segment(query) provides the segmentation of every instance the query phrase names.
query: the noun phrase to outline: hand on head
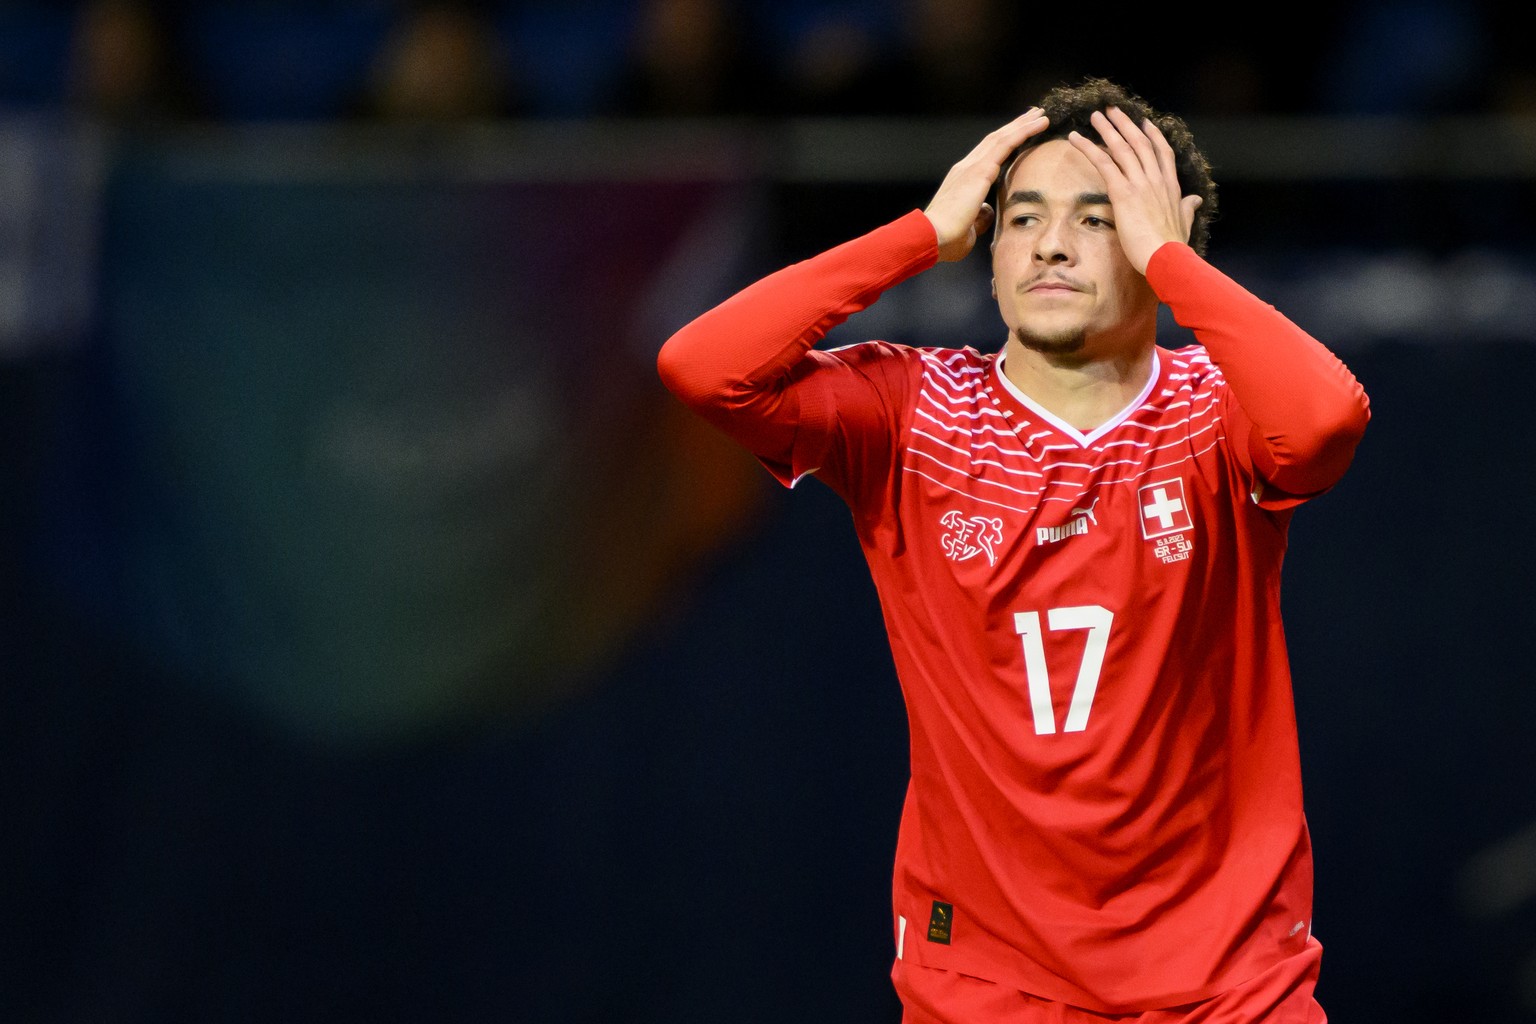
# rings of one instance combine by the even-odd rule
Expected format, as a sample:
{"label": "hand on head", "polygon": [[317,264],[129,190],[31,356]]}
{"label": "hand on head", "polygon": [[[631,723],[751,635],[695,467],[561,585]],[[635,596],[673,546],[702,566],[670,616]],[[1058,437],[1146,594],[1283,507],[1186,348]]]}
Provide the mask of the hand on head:
{"label": "hand on head", "polygon": [[1167,241],[1188,242],[1197,207],[1203,202],[1198,195],[1182,196],[1177,175],[1174,152],[1164,136],[1150,120],[1138,125],[1120,109],[1111,106],[1107,112],[1094,112],[1090,119],[1103,141],[1097,144],[1075,131],[1067,136],[1069,142],[1093,163],[1105,181],[1114,216],[1116,231],[1127,257],[1138,272],[1144,273],[1152,254]]}
{"label": "hand on head", "polygon": [[1020,144],[1047,128],[1048,121],[1039,107],[1033,107],[1017,118],[990,133],[968,154],[951,168],[924,212],[934,227],[937,235],[940,262],[958,261],[970,252],[978,239],[991,229],[995,213],[987,200],[1006,159]]}

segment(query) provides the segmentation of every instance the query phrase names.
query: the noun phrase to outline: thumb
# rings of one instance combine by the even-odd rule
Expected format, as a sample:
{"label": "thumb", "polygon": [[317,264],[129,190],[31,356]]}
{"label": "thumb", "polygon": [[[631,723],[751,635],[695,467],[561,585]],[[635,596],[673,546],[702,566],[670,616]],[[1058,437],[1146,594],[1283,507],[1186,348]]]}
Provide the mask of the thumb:
{"label": "thumb", "polygon": [[1204,201],[1201,196],[1183,196],[1180,202],[1186,236],[1186,240],[1191,233],[1197,211]]}
{"label": "thumb", "polygon": [[991,230],[996,218],[994,209],[988,203],[983,203],[980,207],[974,225],[977,240],[979,240]]}

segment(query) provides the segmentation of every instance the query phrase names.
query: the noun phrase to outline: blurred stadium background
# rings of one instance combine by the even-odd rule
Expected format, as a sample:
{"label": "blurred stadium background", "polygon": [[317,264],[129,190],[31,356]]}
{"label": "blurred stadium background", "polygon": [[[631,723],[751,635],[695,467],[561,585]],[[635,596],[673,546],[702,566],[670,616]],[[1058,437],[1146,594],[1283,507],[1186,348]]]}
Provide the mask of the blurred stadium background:
{"label": "blurred stadium background", "polygon": [[[7,1022],[542,1021],[598,1024],[898,1021],[889,982],[888,872],[904,778],[906,730],[877,612],[843,507],[815,483],[789,494],[682,412],[655,380],[653,356],[670,331],[756,276],[922,205],[950,163],[1054,80],[1105,73],[1191,120],[1223,187],[1211,258],[1340,351],[1370,391],[1376,416],[1350,477],[1296,518],[1287,599],[1317,873],[1317,933],[1328,950],[1320,996],[1337,1024],[1528,1024],[1536,1019],[1536,687],[1532,685],[1536,354],[1536,64],[1512,6],[1404,0],[1293,8],[1227,26],[1156,11],[1141,25],[997,2],[586,0],[457,5],[370,2],[149,4],[0,4],[0,1019]],[[988,347],[999,343],[980,258],[914,278],[833,335]]]}

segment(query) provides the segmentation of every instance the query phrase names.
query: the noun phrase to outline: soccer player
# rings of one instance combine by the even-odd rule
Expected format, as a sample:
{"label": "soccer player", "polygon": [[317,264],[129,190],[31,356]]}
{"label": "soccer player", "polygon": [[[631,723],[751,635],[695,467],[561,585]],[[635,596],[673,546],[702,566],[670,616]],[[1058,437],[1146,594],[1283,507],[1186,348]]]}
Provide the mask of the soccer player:
{"label": "soccer player", "polygon": [[[1368,399],[1352,373],[1323,344],[1204,259],[1216,187],[1186,125],[1112,82],[1094,79],[1051,91],[1038,106],[990,134],[950,170],[927,206],[754,283],[676,332],[657,362],[667,387],[791,486],[812,473],[846,501],[876,587],[910,721],[910,780],[896,844],[893,979],[908,1024],[1127,1024],[1324,1024],[1315,993],[1322,947],[1312,933],[1312,865],[1279,586],[1288,525],[1297,506],[1333,488],[1349,465],[1369,419]],[[996,351],[869,342],[817,350],[824,333],[901,281],[990,239],[994,294],[1007,335]],[[1157,344],[1160,303],[1195,340],[1174,349]]]}

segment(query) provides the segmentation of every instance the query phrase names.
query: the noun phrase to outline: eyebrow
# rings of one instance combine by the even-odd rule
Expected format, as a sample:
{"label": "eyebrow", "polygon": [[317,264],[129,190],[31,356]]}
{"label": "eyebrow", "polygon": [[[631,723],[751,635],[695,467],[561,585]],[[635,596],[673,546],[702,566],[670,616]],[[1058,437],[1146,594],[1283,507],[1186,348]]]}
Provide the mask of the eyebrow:
{"label": "eyebrow", "polygon": [[[1005,208],[1017,204],[1031,204],[1044,205],[1044,196],[1039,190],[1014,190],[1008,197],[1004,204]],[[1076,202],[1076,206],[1110,206],[1110,200],[1106,193],[1096,192],[1086,192],[1078,194]]]}

